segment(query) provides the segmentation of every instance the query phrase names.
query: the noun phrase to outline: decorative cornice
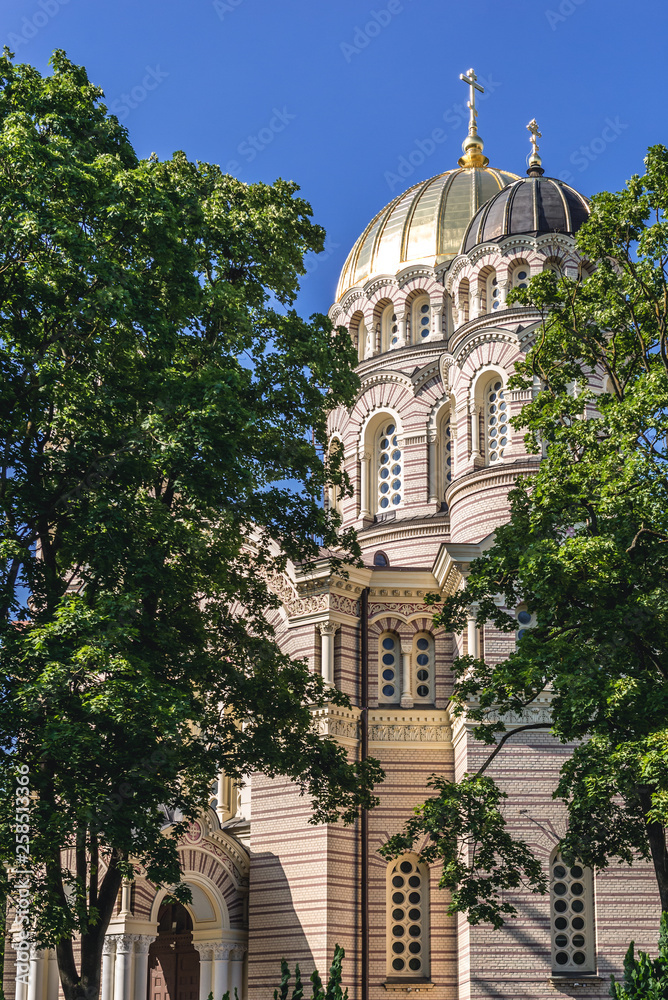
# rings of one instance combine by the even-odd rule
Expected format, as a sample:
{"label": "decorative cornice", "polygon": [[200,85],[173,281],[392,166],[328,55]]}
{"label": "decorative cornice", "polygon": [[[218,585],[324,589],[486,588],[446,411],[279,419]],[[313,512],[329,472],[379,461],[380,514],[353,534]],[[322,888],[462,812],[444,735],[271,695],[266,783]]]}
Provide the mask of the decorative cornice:
{"label": "decorative cornice", "polygon": [[410,377],[401,372],[386,369],[371,373],[361,378],[360,390],[353,405],[357,404],[371,386],[378,384],[395,384],[400,385],[409,391],[414,392],[414,385]]}
{"label": "decorative cornice", "polygon": [[440,376],[440,366],[439,359],[435,359],[416,372],[411,378],[413,393],[417,394],[418,390],[428,381],[432,378]]}
{"label": "decorative cornice", "polygon": [[446,514],[439,518],[431,516],[421,519],[395,520],[376,524],[358,532],[358,541],[363,548],[375,544],[386,543],[413,538],[424,538],[434,536],[449,536],[450,524],[449,518]]}
{"label": "decorative cornice", "polygon": [[536,474],[540,460],[539,456],[533,457],[529,456],[513,462],[502,460],[494,465],[485,467],[455,478],[446,491],[446,501],[450,509],[462,493],[477,491],[483,482],[486,486],[503,486],[509,489],[518,477]]}
{"label": "decorative cornice", "polygon": [[360,710],[356,708],[347,709],[329,704],[319,708],[312,709],[311,713],[317,725],[319,735],[336,737],[342,740],[359,741],[359,720]]}
{"label": "decorative cornice", "polygon": [[426,709],[422,710],[418,707],[391,711],[380,709],[371,710],[369,714],[369,741],[374,742],[412,742],[450,744],[452,735],[448,717],[444,711]]}

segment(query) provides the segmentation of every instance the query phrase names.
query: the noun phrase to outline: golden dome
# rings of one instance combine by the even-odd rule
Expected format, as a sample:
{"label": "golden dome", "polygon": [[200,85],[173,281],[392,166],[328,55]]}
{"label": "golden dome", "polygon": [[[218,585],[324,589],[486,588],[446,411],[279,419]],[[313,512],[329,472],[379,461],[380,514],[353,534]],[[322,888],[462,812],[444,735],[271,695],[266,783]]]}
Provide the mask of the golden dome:
{"label": "golden dome", "polygon": [[486,167],[476,166],[450,170],[413,186],[389,203],[370,223],[354,245],[343,267],[336,292],[337,301],[351,288],[378,274],[395,274],[408,265],[417,263],[435,266],[459,253],[461,242],[471,219],[484,203],[519,177],[515,174]]}

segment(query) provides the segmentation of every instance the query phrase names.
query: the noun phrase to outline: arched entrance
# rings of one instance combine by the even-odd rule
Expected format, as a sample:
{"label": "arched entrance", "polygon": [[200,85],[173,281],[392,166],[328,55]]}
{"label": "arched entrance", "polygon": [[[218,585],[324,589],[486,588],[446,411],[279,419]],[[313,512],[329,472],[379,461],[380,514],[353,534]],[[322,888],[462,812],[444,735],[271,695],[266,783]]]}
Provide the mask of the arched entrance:
{"label": "arched entrance", "polygon": [[193,924],[190,915],[184,906],[178,903],[161,905],[158,916],[158,937],[151,943],[149,951],[149,966],[147,1000],[198,1000],[200,972],[199,954],[193,945]]}

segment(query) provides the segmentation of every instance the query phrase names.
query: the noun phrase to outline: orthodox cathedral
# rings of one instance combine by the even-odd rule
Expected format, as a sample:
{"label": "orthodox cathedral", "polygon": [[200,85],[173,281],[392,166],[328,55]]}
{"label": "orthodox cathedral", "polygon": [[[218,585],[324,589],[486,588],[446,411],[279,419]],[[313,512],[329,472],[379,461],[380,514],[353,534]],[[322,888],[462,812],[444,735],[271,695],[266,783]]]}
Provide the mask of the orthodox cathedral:
{"label": "orthodox cathedral", "polygon": [[[307,571],[294,567],[275,584],[283,606],[273,622],[280,645],[349,696],[352,708],[325,707],[317,713],[320,731],[337,739],[352,756],[378,757],[386,773],[378,806],[352,825],[309,826],[309,803],[286,781],[255,775],[240,789],[221,773],[208,812],[192,824],[180,847],[184,876],[193,894],[188,907],[163,904],[164,892],[141,880],[124,886],[104,947],[101,1000],[205,1000],[236,989],[240,1000],[270,1000],[280,980],[280,958],[325,975],[337,943],[345,948],[343,980],[353,1000],[422,993],[436,1000],[607,997],[611,971],[619,976],[629,939],[652,951],[656,945],[660,911],[654,875],[646,866],[595,871],[563,864],[555,848],[565,829],[565,809],[551,798],[567,749],[543,730],[525,730],[506,745],[488,772],[509,792],[505,813],[511,830],[530,844],[551,876],[549,895],[511,894],[519,915],[498,931],[447,914],[448,895],[438,887],[439,875],[411,853],[389,863],[377,851],[426,796],[426,781],[433,772],[454,779],[478,769],[489,752],[472,738],[467,721],[449,714],[453,658],[467,653],[502,660],[514,640],[488,626],[452,636],[434,628],[425,593],[451,594],[463,584],[470,562],[490,546],[495,528],[508,517],[508,493],[518,477],[532,474],[540,458],[529,454],[508,419],[520,412],[527,395],[506,387],[516,361],[530,349],[540,318],[532,309],[507,304],[507,294],[546,268],[574,278],[589,273],[573,238],[589,214],[588,201],[568,184],[545,175],[538,150],[539,127],[532,121],[529,166],[524,177],[490,166],[477,130],[476,91],[482,90],[472,69],[462,78],[470,89],[470,124],[457,167],[409,188],[378,213],[356,241],[342,269],[330,318],[348,329],[358,353],[361,387],[353,408],[339,408],[329,416],[329,448],[341,449],[355,496],[328,496],[346,525],[356,527],[365,563],[343,579],[332,575],[326,558]],[[6,1000],[58,1000],[59,986],[54,952],[35,951],[28,986],[7,978]],[[512,727],[550,720],[548,693],[540,702],[505,721]],[[532,626],[531,614],[516,608],[518,631]]]}

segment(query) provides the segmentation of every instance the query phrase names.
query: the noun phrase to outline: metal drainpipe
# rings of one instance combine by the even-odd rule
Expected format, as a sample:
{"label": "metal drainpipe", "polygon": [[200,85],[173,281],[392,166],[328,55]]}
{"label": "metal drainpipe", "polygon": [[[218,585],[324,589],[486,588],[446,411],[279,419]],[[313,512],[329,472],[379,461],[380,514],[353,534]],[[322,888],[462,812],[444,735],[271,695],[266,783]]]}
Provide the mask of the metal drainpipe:
{"label": "metal drainpipe", "polygon": [[[360,890],[361,966],[361,1000],[368,1000],[369,992],[369,930],[368,907],[368,811],[362,808],[360,816]],[[368,755],[368,609],[369,587],[363,589],[360,601],[361,656],[360,745],[361,759],[365,759]]]}

